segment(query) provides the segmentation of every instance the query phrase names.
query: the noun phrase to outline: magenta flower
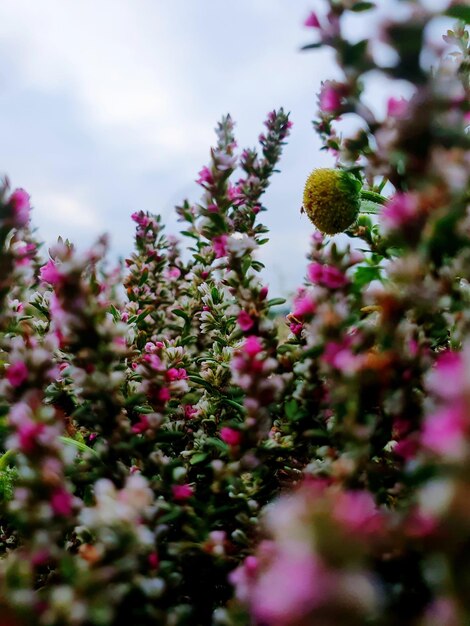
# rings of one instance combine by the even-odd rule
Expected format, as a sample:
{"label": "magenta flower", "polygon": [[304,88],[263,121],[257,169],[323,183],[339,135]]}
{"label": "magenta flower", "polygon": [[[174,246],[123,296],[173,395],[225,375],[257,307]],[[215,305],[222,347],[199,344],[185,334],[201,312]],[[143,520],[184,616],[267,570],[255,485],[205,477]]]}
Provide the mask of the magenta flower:
{"label": "magenta flower", "polygon": [[319,96],[319,106],[321,111],[325,113],[330,113],[334,114],[340,111],[342,104],[342,100],[344,96],[344,86],[332,81],[325,81],[322,86]]}
{"label": "magenta flower", "polygon": [[158,371],[161,369],[161,359],[154,353],[148,354],[148,353],[144,355],[143,359],[153,370]]}
{"label": "magenta flower", "polygon": [[242,436],[241,432],[232,428],[228,427],[222,427],[220,431],[220,438],[226,443],[230,446],[238,446],[242,440]]}
{"label": "magenta flower", "polygon": [[259,338],[253,335],[247,337],[243,345],[243,351],[251,358],[255,357],[259,353],[263,350],[261,342]]}
{"label": "magenta flower", "polygon": [[57,267],[53,260],[49,260],[46,265],[40,268],[40,272],[39,274],[41,281],[46,282],[52,285],[56,285],[59,284],[63,277],[57,268]]}
{"label": "magenta flower", "polygon": [[147,415],[143,414],[139,414],[139,422],[136,423],[132,426],[131,431],[136,434],[140,434],[145,432],[145,431],[149,429],[150,425]]}
{"label": "magenta flower", "polygon": [[458,404],[446,407],[427,417],[425,421],[422,433],[421,440],[422,445],[435,454],[455,460],[459,460],[464,454],[467,448],[467,443],[465,437],[467,426],[466,412],[464,408]]}
{"label": "magenta flower", "polygon": [[191,419],[196,415],[198,411],[196,407],[193,405],[191,405],[187,404],[189,405],[184,405],[184,414],[186,419]]}
{"label": "magenta flower", "polygon": [[312,295],[305,293],[301,293],[294,301],[294,308],[292,312],[292,315],[297,318],[301,318],[307,316],[314,315],[316,308],[316,304],[313,299]]}
{"label": "magenta flower", "polygon": [[181,270],[176,267],[166,268],[165,274],[166,278],[172,279],[176,279],[180,277],[181,275]]}
{"label": "magenta flower", "polygon": [[28,368],[24,362],[19,361],[10,365],[6,371],[6,377],[9,383],[14,387],[18,387],[22,385],[28,378]]}
{"label": "magenta flower", "polygon": [[194,492],[193,488],[188,484],[181,485],[172,485],[172,494],[175,501],[184,501],[188,499],[193,496]]}
{"label": "magenta flower", "polygon": [[302,330],[303,326],[303,324],[301,323],[291,323],[289,326],[290,331],[296,336],[300,334]]}
{"label": "magenta flower", "polygon": [[214,183],[213,175],[212,174],[210,170],[207,166],[204,166],[200,171],[199,173],[199,177],[196,182],[201,185],[208,184],[210,185]]}
{"label": "magenta flower", "polygon": [[171,382],[178,380],[184,380],[188,378],[186,370],[183,368],[171,368],[167,370],[166,375],[167,380]]}
{"label": "magenta flower", "polygon": [[431,391],[442,399],[451,400],[455,400],[460,398],[465,389],[466,381],[466,370],[462,354],[448,350],[440,354],[436,360],[436,367],[428,374],[427,386]]}
{"label": "magenta flower", "polygon": [[375,504],[373,497],[369,492],[361,491],[349,491],[339,493],[334,500],[333,509],[333,517],[339,523],[348,531],[355,534],[364,535],[378,532],[382,526],[382,517]]}
{"label": "magenta flower", "polygon": [[246,332],[253,328],[254,324],[254,320],[252,318],[246,311],[243,310],[238,314],[237,318],[237,322],[242,331]]}
{"label": "magenta flower", "polygon": [[408,101],[403,98],[398,99],[392,97],[388,100],[387,107],[387,116],[396,118],[400,118],[405,116],[407,112],[408,108]]}
{"label": "magenta flower", "polygon": [[151,569],[157,569],[159,566],[159,558],[157,552],[153,552],[148,555],[148,562]]}
{"label": "magenta flower", "polygon": [[322,284],[326,287],[333,289],[337,289],[346,286],[349,282],[348,278],[345,275],[339,268],[332,266],[328,265],[324,265],[323,268]]}
{"label": "magenta flower", "polygon": [[227,255],[227,244],[228,236],[224,234],[219,236],[214,237],[212,241],[212,247],[215,254],[216,258],[220,258]]}
{"label": "magenta flower", "polygon": [[26,454],[30,454],[35,448],[37,444],[38,438],[45,430],[45,424],[33,422],[28,419],[28,420],[18,425],[17,430],[19,449]]}
{"label": "magenta flower", "polygon": [[140,211],[141,212],[135,212],[131,215],[131,219],[137,223],[137,224],[143,228],[145,228],[150,225],[151,221],[150,217],[146,216],[144,212]]}
{"label": "magenta flower", "polygon": [[158,400],[163,403],[164,403],[170,400],[171,396],[171,394],[170,390],[166,387],[161,387],[163,388],[160,388],[157,394]]}
{"label": "magenta flower", "polygon": [[304,22],[304,26],[318,29],[319,28],[321,27],[317,16],[315,12],[312,11],[309,15]]}
{"label": "magenta flower", "polygon": [[66,517],[70,516],[72,512],[72,507],[73,499],[70,493],[69,493],[62,487],[57,487],[53,492],[51,496],[50,504],[52,509],[55,514],[59,516]]}
{"label": "magenta flower", "polygon": [[30,217],[30,197],[25,190],[20,188],[21,189],[17,189],[11,194],[9,202],[13,210],[16,225],[19,227],[25,226],[28,222]]}
{"label": "magenta flower", "polygon": [[331,580],[332,576],[325,569],[311,554],[291,554],[286,550],[277,555],[256,582],[250,594],[254,613],[257,623],[270,624],[277,626],[289,626],[293,624],[304,623],[310,612],[322,604],[327,596],[331,594],[336,582]]}
{"label": "magenta flower", "polygon": [[384,224],[389,230],[397,230],[407,226],[416,216],[418,212],[418,206],[417,197],[411,193],[406,193],[398,192],[390,199],[386,206],[383,207],[381,214]]}

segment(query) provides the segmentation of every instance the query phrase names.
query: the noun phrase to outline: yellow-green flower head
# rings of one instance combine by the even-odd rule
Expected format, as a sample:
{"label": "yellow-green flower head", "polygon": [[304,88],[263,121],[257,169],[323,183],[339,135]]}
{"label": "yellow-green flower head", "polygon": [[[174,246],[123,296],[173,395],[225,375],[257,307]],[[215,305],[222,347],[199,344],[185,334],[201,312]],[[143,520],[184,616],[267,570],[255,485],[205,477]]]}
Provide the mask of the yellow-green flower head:
{"label": "yellow-green flower head", "polygon": [[306,181],[303,198],[303,207],[312,223],[322,232],[326,234],[334,234],[344,231],[356,221],[360,207],[360,196],[361,182],[346,171],[321,168],[313,171]]}

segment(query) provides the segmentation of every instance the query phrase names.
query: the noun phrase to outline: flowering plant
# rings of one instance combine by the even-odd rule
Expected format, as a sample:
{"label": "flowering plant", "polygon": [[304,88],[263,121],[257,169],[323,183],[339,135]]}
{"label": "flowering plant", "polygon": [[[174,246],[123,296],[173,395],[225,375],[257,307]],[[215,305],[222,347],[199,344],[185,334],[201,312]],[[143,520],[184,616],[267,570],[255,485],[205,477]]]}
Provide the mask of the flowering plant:
{"label": "flowering plant", "polygon": [[[312,13],[305,22],[317,39],[307,47],[331,46],[345,77],[322,84],[316,128],[326,148],[336,156],[336,169],[314,171],[305,185],[304,210],[315,225],[304,286],[295,294],[290,315],[281,321],[273,308],[285,301],[269,296],[255,252],[268,241],[262,222],[263,195],[278,164],[292,122],[282,109],[269,113],[257,148],[238,151],[231,116],[221,119],[209,163],[200,170],[201,201],[176,207],[186,245],[165,233],[160,217],[135,211],[135,250],[122,270],[106,266],[106,237],[84,255],[60,238],[44,263],[30,225],[29,195],[4,185],[0,194],[0,488],[0,608],[5,624],[46,626],[185,625],[199,624],[284,626],[362,624],[465,624],[470,618],[467,581],[469,462],[468,394],[470,233],[469,210],[469,77],[468,8],[454,1],[445,11],[460,22],[444,38],[453,51],[437,50],[426,38],[426,27],[437,15],[420,4],[405,1],[406,17],[383,20],[379,38],[351,43],[343,33],[347,15],[375,10],[372,3],[330,0],[324,14]],[[414,91],[408,102],[390,97],[385,116],[365,105],[364,80],[373,70],[389,77],[391,87],[405,79]],[[347,114],[362,122],[356,134],[342,136],[337,128]],[[374,46],[380,42],[393,51],[393,65],[381,65]],[[344,230],[347,243],[325,237]]]}

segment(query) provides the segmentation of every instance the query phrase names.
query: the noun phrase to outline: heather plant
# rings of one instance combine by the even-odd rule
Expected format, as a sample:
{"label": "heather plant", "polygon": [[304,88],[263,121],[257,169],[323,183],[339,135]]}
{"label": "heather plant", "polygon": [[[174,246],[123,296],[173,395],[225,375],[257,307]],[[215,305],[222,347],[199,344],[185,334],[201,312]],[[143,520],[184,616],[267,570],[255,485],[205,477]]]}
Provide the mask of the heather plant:
{"label": "heather plant", "polygon": [[[255,252],[268,242],[262,196],[277,168],[291,124],[283,109],[269,113],[257,147],[238,151],[232,118],[226,115],[216,127],[217,142],[196,181],[203,191],[199,202],[184,201],[175,209],[183,227],[180,240],[166,234],[160,217],[141,210],[131,215],[136,226],[135,249],[122,270],[106,264],[106,238],[83,254],[61,238],[42,259],[30,223],[30,200],[26,192],[3,187],[0,196],[0,602],[3,624],[117,626],[121,624],[305,626],[466,624],[470,617],[468,578],[468,500],[469,218],[469,11],[463,3],[451,3],[443,12],[459,21],[445,36],[446,48],[436,49],[426,33],[437,13],[418,2],[401,2],[402,18],[383,18],[374,37],[351,44],[343,24],[350,14],[374,12],[373,3],[329,1],[305,21],[316,40],[306,48],[333,47],[344,78],[322,83],[314,127],[337,164],[309,175],[303,197],[306,229],[314,225],[304,285],[295,294],[281,334],[275,307],[285,301],[270,296]],[[396,81],[406,81],[415,94],[407,101],[390,96],[386,115],[365,105],[366,78],[374,72],[389,77],[391,94]],[[338,128],[345,115],[360,121],[360,131],[343,136]],[[394,62],[382,65],[377,46],[386,45]]]}

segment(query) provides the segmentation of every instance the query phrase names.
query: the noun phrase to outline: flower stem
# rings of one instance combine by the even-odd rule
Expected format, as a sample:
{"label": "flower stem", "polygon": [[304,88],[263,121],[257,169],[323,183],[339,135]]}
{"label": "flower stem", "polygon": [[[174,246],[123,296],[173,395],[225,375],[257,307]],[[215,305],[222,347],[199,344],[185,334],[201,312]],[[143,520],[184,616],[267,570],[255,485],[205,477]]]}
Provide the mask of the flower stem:
{"label": "flower stem", "polygon": [[361,190],[360,194],[362,199],[371,201],[375,203],[380,205],[384,205],[387,201],[387,198],[383,197],[381,194],[368,190]]}
{"label": "flower stem", "polygon": [[8,465],[10,459],[13,455],[15,451],[14,449],[8,449],[0,458],[0,471],[1,471],[5,470]]}

